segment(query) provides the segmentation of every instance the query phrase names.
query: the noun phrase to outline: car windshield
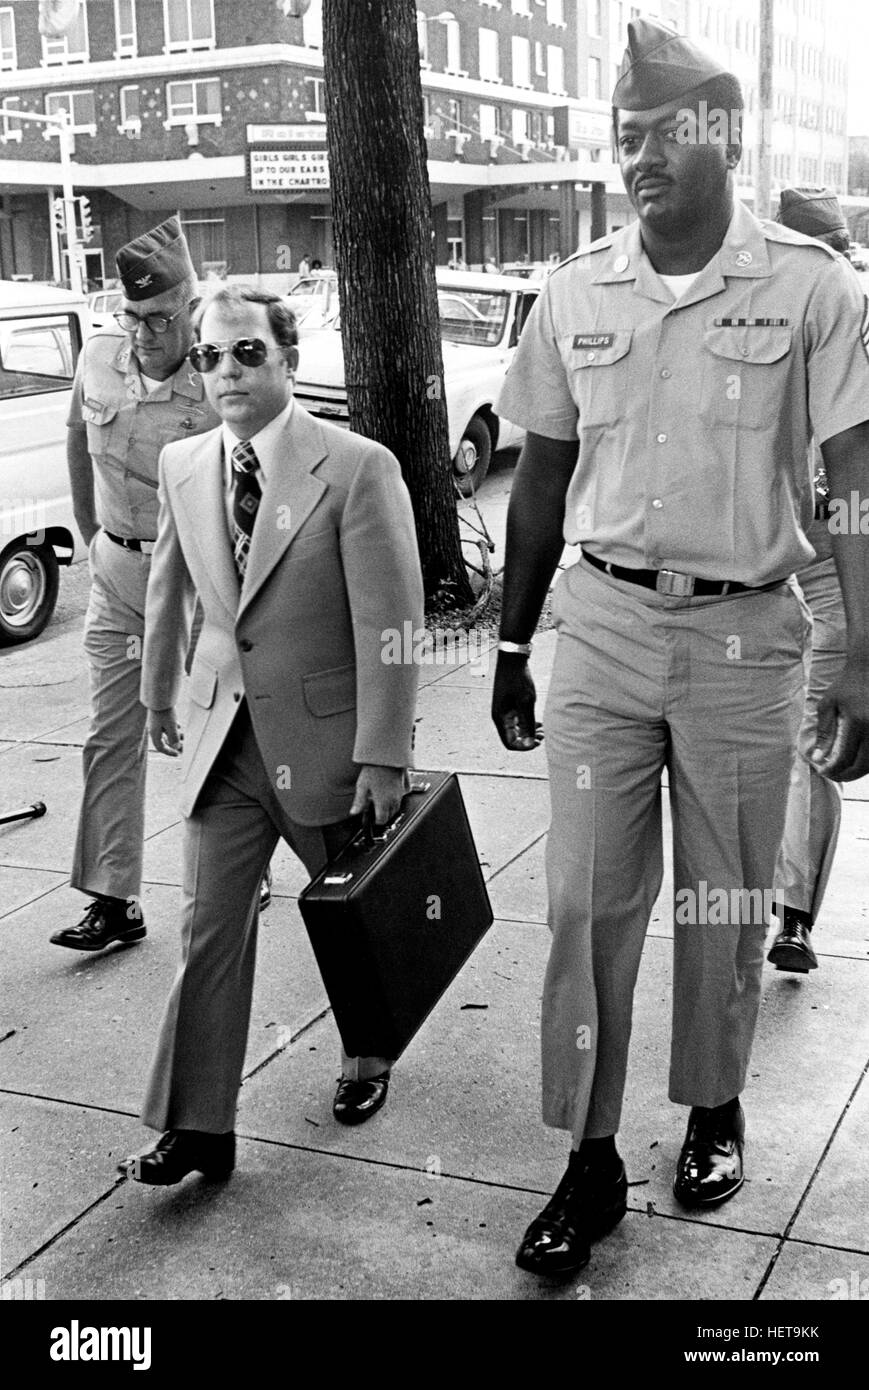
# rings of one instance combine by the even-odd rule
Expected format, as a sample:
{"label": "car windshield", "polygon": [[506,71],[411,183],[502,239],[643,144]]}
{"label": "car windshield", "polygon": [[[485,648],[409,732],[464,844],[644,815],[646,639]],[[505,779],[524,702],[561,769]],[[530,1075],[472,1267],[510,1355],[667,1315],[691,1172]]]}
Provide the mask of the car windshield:
{"label": "car windshield", "polygon": [[502,339],[510,301],[509,293],[502,291],[478,291],[443,287],[438,290],[438,300],[441,335],[443,339],[451,342],[481,345],[495,345]]}

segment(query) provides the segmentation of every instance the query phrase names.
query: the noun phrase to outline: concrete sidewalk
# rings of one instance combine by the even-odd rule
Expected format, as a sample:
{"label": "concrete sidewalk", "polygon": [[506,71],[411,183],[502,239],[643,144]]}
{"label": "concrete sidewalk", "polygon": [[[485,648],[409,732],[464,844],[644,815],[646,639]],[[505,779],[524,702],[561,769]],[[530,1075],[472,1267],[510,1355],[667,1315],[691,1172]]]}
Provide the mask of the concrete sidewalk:
{"label": "concrete sidewalk", "polygon": [[[539,1121],[539,1003],[547,946],[543,852],[548,810],[544,753],[510,757],[490,730],[488,664],[426,667],[416,736],[420,768],[458,770],[497,918],[492,930],[399,1063],[385,1109],[367,1125],[350,1131],[331,1120],[338,1041],[295,903],[305,876],[285,846],[275,854],[274,902],[262,918],[257,985],[238,1123],[239,1167],[229,1183],[212,1186],[193,1176],[172,1189],[146,1189],[115,1176],[115,1163],[148,1139],[136,1117],[159,1016],[177,963],[180,837],[177,764],[150,754],[144,911],[149,933],[144,944],[91,957],[61,950],[47,942],[51,931],[76,919],[83,899],[68,887],[89,696],[78,624],[70,623],[30,647],[0,654],[0,810],[43,798],[49,813],[41,820],[0,828],[0,922],[4,958],[3,1099],[2,1273],[53,1299],[726,1299],[827,1299],[869,1277],[869,1086],[865,1078],[869,1048],[868,785],[848,786],[840,850],[816,943],[821,968],[808,978],[769,971],[746,1103],[747,1185],[719,1212],[693,1218],[675,1204],[669,1187],[686,1116],[667,1100],[671,920],[668,881],[653,915],[640,975],[621,1148],[631,1181],[628,1215],[573,1284],[549,1287],[514,1268],[514,1247],[563,1171],[569,1140]],[[532,669],[543,693],[556,639],[550,631],[536,641]]]}

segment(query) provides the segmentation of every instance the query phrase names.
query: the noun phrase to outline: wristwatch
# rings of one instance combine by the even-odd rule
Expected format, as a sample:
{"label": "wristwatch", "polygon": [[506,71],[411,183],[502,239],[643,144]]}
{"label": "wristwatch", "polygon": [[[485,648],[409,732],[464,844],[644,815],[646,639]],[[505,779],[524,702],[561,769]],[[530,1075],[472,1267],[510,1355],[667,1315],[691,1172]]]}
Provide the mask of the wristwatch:
{"label": "wristwatch", "polygon": [[529,656],[532,651],[532,645],[530,642],[524,643],[519,643],[503,640],[499,640],[497,647],[499,652]]}

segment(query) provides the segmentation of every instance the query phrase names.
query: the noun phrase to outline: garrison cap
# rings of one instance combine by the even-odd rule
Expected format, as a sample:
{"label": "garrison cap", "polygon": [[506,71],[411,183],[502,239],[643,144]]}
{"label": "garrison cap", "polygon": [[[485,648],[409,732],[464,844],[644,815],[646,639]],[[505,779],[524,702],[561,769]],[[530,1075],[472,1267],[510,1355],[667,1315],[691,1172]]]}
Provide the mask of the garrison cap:
{"label": "garrison cap", "polygon": [[154,298],[187,282],[195,283],[195,271],[178,217],[174,216],[124,246],[117,253],[116,261],[125,296],[132,301],[140,301]]}
{"label": "garrison cap", "polygon": [[810,237],[818,237],[837,231],[847,232],[848,228],[835,192],[831,188],[802,186],[781,189],[777,222]]}
{"label": "garrison cap", "polygon": [[630,111],[649,110],[684,97],[713,78],[729,74],[729,70],[689,40],[669,27],[651,19],[641,17],[628,22],[628,45],[623,58],[620,75],[612,94],[612,107]]}

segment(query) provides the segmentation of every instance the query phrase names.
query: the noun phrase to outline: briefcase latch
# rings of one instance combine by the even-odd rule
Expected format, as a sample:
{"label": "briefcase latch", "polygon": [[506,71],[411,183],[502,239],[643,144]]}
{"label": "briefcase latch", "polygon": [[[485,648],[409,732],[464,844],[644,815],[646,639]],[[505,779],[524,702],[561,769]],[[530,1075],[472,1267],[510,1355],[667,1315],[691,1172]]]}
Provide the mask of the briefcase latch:
{"label": "briefcase latch", "polygon": [[351,871],[346,873],[327,876],[323,879],[324,885],[343,885],[351,881],[354,875]]}

